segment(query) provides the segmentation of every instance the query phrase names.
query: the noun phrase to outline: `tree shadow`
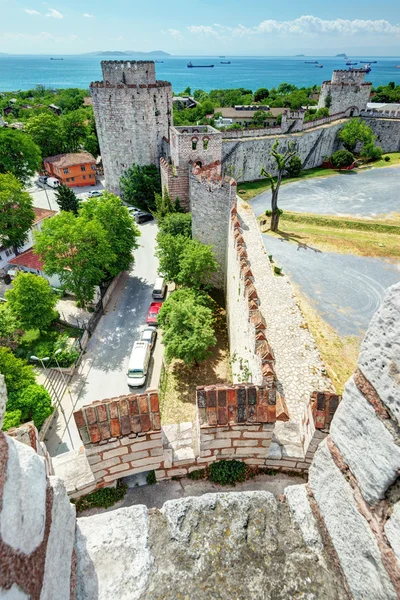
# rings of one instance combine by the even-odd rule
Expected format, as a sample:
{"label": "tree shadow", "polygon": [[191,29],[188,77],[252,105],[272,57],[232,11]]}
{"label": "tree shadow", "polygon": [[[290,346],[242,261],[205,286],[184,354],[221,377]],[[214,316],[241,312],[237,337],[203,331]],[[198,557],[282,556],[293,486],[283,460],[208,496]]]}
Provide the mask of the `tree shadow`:
{"label": "tree shadow", "polygon": [[311,250],[316,253],[322,253],[321,250],[306,243],[300,241],[306,237],[293,232],[286,232],[279,229],[275,232],[278,236],[281,241],[293,242],[297,244],[297,251],[302,249],[307,250]]}

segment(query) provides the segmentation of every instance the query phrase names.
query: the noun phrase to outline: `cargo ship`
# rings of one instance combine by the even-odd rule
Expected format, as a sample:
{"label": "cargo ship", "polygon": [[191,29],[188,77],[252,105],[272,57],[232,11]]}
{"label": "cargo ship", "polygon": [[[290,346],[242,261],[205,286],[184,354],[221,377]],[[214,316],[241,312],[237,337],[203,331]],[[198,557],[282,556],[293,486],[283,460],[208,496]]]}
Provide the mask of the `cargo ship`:
{"label": "cargo ship", "polygon": [[306,65],[307,64],[318,64],[318,61],[304,61]]}
{"label": "cargo ship", "polygon": [[231,64],[231,61],[220,61],[220,64]]}
{"label": "cargo ship", "polygon": [[193,65],[192,62],[189,62],[187,65],[188,68],[212,68],[215,66],[213,65]]}

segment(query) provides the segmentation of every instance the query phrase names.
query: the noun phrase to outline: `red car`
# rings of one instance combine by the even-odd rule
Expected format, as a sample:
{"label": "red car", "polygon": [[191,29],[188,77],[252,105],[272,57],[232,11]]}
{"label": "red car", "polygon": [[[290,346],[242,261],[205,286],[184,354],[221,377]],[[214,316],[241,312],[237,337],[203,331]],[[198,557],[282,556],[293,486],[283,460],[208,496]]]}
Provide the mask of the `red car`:
{"label": "red car", "polygon": [[146,319],[146,324],[149,324],[157,326],[157,317],[162,305],[162,302],[152,302],[150,305]]}

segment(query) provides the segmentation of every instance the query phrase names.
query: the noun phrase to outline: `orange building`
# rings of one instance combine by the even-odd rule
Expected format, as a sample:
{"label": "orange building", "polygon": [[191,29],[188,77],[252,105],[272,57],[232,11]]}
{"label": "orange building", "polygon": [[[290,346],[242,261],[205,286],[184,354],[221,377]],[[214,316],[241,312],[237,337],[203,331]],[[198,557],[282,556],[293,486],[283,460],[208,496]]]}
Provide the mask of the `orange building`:
{"label": "orange building", "polygon": [[89,152],[80,152],[78,153],[62,154],[50,157],[44,158],[44,165],[47,172],[50,176],[56,178],[69,187],[81,187],[96,184],[96,160]]}

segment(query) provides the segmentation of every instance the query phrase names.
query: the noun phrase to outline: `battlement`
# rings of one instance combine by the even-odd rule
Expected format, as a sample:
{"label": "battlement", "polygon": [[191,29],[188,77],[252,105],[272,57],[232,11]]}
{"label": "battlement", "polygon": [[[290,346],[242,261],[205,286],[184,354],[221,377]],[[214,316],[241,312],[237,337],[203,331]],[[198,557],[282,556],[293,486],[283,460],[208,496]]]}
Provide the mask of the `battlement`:
{"label": "battlement", "polygon": [[132,89],[144,89],[161,88],[172,87],[170,82],[165,81],[161,80],[157,80],[156,82],[147,84],[125,84],[123,83],[113,84],[107,81],[99,81],[91,82],[90,87],[91,89],[95,88],[114,89]]}
{"label": "battlement", "polygon": [[101,64],[103,80],[112,84],[146,84],[154,84],[156,81],[155,65],[154,61],[121,61],[102,61]]}
{"label": "battlement", "polygon": [[219,130],[218,130],[211,126],[174,126],[173,128],[177,135],[186,135],[205,134],[216,135],[220,134]]}
{"label": "battlement", "polygon": [[364,80],[366,72],[364,69],[348,70],[342,69],[344,70],[334,70],[332,76],[332,83],[356,83],[361,84]]}

